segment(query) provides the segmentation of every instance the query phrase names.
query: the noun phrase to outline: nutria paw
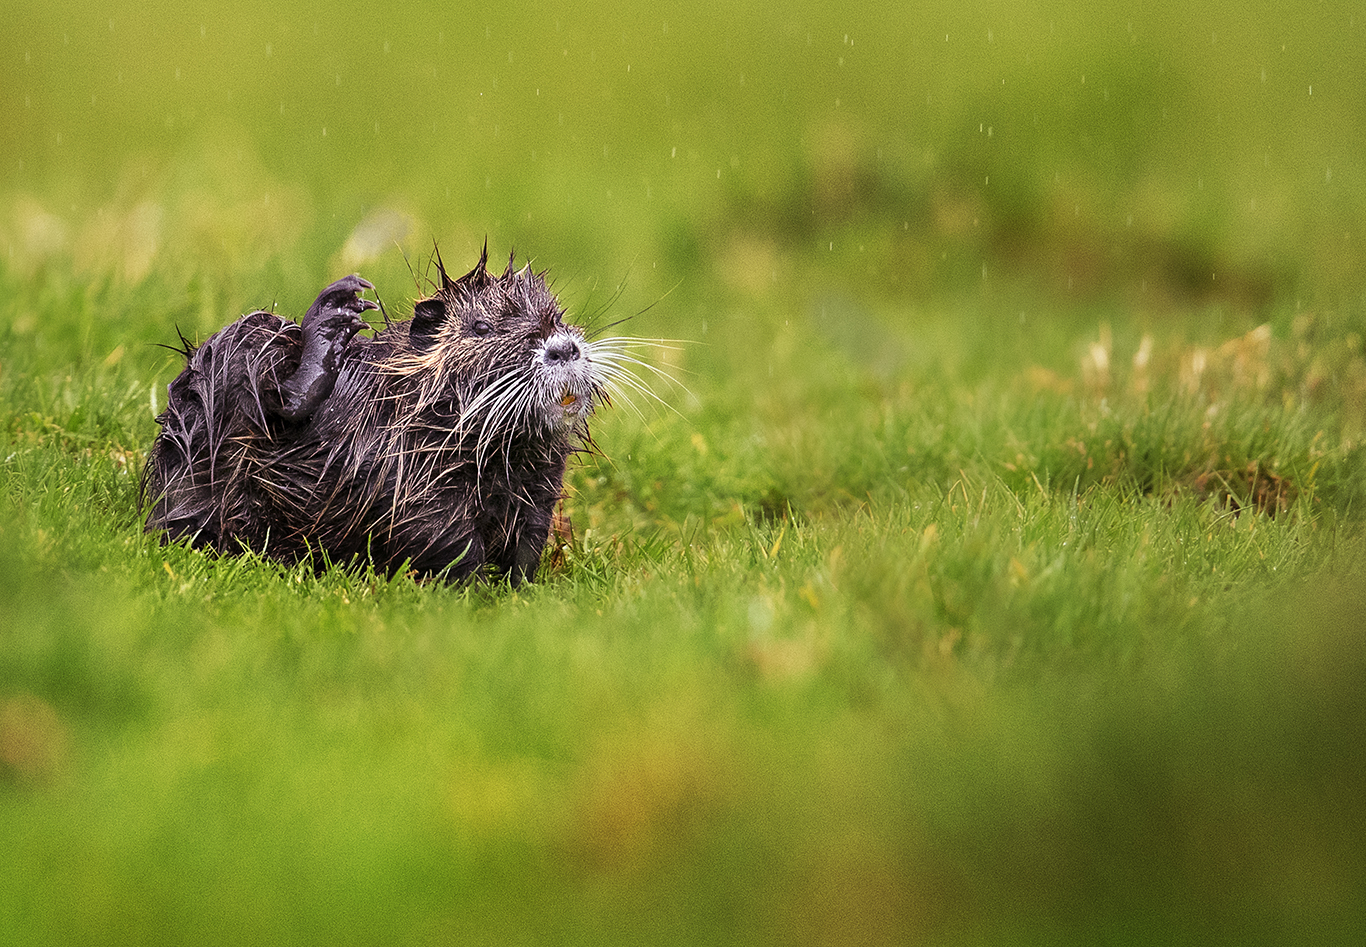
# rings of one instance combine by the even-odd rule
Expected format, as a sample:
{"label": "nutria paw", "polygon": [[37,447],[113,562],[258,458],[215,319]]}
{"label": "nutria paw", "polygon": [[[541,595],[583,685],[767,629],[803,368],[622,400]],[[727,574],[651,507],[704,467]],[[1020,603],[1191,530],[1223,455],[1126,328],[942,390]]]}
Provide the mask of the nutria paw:
{"label": "nutria paw", "polygon": [[304,348],[298,369],[281,384],[279,416],[290,421],[302,420],[312,414],[332,392],[340,369],[342,353],[354,336],[368,326],[359,313],[379,307],[375,302],[361,298],[358,293],[373,288],[372,284],[356,275],[349,275],[333,283],[322,291],[306,313],[302,323]]}
{"label": "nutria paw", "polygon": [[306,348],[320,338],[342,347],[358,332],[366,327],[366,323],[360,317],[360,313],[379,308],[376,302],[360,298],[359,294],[365,290],[373,290],[373,284],[357,275],[349,275],[331,284],[321,292],[304,316],[303,325]]}

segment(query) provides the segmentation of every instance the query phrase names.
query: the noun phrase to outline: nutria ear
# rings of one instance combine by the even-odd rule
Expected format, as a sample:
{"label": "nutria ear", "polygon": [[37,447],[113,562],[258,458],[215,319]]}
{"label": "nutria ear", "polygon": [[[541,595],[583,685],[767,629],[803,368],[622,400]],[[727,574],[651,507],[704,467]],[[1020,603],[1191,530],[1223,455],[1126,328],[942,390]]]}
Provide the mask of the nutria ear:
{"label": "nutria ear", "polygon": [[418,301],[415,306],[414,313],[410,326],[410,340],[417,351],[426,351],[435,343],[441,326],[447,317],[445,304],[440,297]]}

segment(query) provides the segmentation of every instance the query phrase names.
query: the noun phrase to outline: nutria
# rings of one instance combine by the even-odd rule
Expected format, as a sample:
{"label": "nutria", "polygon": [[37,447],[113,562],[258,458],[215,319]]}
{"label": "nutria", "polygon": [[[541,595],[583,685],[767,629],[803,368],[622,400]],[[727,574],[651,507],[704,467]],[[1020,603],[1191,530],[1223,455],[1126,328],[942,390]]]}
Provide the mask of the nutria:
{"label": "nutria", "polygon": [[534,577],[562,490],[568,456],[588,442],[587,419],[608,394],[642,386],[628,371],[630,339],[588,340],[580,327],[569,324],[541,274],[509,266],[500,277],[488,273],[486,246],[473,270],[453,281],[435,255],[440,282],[433,295],[416,302],[411,320],[389,324],[367,339],[361,314],[378,306],[360,295],[374,286],[352,274],[321,291],[300,324],[266,311],[251,312],[196,346],[181,338],[187,366],[168,386],[169,400],[142,478],[147,529],[225,554],[249,549],[284,561],[346,562],[367,557],[381,571],[409,570],[456,580],[476,575],[506,575],[515,583]]}

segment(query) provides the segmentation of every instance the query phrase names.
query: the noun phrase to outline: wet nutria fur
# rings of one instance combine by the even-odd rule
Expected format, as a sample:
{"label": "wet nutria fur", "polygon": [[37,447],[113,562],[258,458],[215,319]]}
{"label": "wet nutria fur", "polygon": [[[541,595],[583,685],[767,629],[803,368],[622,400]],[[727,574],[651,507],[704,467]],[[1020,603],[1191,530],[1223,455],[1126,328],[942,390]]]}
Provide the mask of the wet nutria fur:
{"label": "wet nutria fur", "polygon": [[361,313],[377,306],[359,295],[372,284],[350,275],[325,288],[299,324],[263,310],[246,315],[197,346],[185,342],[186,367],[168,387],[169,400],[142,479],[147,528],[225,553],[248,549],[288,561],[344,562],[364,556],[386,572],[403,567],[456,579],[478,574],[505,574],[515,582],[534,577],[562,489],[567,458],[587,437],[587,418],[620,384],[639,387],[623,367],[628,340],[587,341],[581,329],[563,322],[563,312],[540,275],[510,265],[500,277],[487,272],[487,248],[472,271],[452,281],[437,261],[442,282],[434,295],[415,304],[414,316],[365,338]]}

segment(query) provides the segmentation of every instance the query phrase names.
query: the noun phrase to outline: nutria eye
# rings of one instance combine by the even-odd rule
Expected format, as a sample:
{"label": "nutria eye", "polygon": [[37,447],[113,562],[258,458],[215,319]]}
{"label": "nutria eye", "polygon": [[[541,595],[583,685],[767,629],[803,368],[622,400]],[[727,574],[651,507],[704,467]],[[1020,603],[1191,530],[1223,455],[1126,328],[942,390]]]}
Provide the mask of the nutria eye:
{"label": "nutria eye", "polygon": [[491,331],[491,326],[485,321],[479,320],[472,323],[471,330],[476,336],[483,337],[487,336]]}

